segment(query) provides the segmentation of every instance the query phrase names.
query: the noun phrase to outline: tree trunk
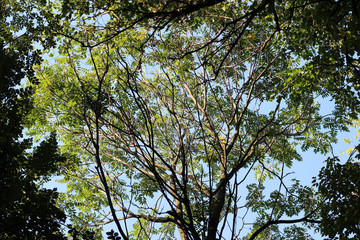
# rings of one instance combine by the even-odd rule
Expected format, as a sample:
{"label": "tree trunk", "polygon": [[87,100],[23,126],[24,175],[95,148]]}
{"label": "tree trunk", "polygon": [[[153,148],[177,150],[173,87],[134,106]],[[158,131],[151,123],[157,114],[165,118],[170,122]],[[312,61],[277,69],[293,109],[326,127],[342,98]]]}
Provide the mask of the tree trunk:
{"label": "tree trunk", "polygon": [[224,180],[226,177],[226,157],[224,156],[221,161],[222,163],[220,168],[221,172],[219,184],[218,186],[222,186],[215,195],[213,202],[210,205],[209,213],[208,232],[206,240],[214,240],[218,238],[216,238],[217,230],[221,215],[221,212],[224,206],[226,189],[226,184],[221,184]]}

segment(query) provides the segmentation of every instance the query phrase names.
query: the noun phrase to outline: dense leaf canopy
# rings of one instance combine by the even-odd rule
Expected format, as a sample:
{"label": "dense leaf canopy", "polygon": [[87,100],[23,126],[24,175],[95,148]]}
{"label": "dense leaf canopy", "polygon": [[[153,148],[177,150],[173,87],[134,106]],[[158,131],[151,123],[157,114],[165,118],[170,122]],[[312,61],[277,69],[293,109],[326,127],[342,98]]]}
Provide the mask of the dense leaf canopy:
{"label": "dense leaf canopy", "polygon": [[46,141],[44,141],[35,149],[32,154],[28,153],[32,143],[31,139],[24,139],[22,133],[24,128],[25,118],[32,106],[30,97],[32,92],[30,88],[22,89],[20,86],[21,79],[25,76],[24,68],[24,63],[19,55],[15,52],[3,49],[1,45],[0,54],[0,70],[1,76],[0,101],[0,164],[1,168],[0,187],[0,219],[1,223],[0,230],[0,239],[65,239],[63,235],[60,231],[61,224],[65,223],[65,214],[56,205],[57,194],[56,189],[52,190],[41,188],[39,182],[46,181],[51,174],[55,173],[59,169],[58,164],[66,160],[56,153],[57,149],[56,135],[52,134]]}

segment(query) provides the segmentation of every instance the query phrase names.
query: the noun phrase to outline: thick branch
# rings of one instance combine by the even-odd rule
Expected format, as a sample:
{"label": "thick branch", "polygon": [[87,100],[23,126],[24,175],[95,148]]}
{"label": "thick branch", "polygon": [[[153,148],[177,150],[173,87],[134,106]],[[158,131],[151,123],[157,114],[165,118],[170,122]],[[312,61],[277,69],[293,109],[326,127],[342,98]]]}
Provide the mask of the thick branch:
{"label": "thick branch", "polygon": [[249,240],[253,240],[264,230],[272,225],[279,224],[290,224],[302,222],[317,223],[321,223],[321,221],[320,220],[316,220],[310,219],[308,218],[315,212],[312,212],[302,218],[298,219],[290,220],[270,220],[264,225],[254,232],[254,233],[249,239]]}

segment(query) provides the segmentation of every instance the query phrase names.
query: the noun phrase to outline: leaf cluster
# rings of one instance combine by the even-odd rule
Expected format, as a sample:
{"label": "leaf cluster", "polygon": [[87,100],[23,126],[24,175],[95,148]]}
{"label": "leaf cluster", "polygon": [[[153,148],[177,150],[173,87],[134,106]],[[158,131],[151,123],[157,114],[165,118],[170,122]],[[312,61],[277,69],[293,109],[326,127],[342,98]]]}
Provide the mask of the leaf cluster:
{"label": "leaf cluster", "polygon": [[359,191],[360,181],[359,183],[360,165],[358,162],[348,161],[342,165],[339,159],[335,157],[326,159],[326,165],[321,170],[316,181],[314,179],[315,184],[318,188],[320,193],[324,196],[325,200],[321,208],[320,213],[322,220],[319,229],[321,230],[322,234],[328,237],[327,239],[356,239],[360,232],[360,199]]}
{"label": "leaf cluster", "polygon": [[52,134],[38,146],[31,151],[32,144],[32,140],[23,137],[23,132],[26,121],[26,116],[32,107],[31,95],[32,91],[28,88],[24,89],[20,87],[20,82],[25,75],[22,55],[15,51],[0,46],[0,80],[2,83],[0,89],[0,162],[1,169],[0,186],[0,200],[2,203],[0,209],[0,239],[7,239],[21,238],[26,239],[65,239],[63,235],[60,231],[61,224],[65,222],[66,217],[63,211],[59,209],[56,202],[58,195],[55,188],[52,190],[41,188],[41,183],[49,179],[49,176],[58,172],[59,166],[66,159],[56,152],[58,148],[55,134]]}

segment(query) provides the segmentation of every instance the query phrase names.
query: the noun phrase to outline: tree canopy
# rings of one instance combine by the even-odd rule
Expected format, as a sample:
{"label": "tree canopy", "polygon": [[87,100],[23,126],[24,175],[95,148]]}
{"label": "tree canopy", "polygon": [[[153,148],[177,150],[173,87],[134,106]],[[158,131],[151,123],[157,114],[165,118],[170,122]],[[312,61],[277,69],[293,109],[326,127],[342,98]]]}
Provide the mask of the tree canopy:
{"label": "tree canopy", "polygon": [[57,207],[56,201],[58,194],[55,189],[51,190],[42,188],[39,183],[48,180],[50,175],[59,170],[58,164],[64,162],[65,158],[57,154],[57,143],[55,134],[50,135],[48,139],[44,141],[31,153],[28,153],[32,143],[31,139],[24,139],[23,132],[26,116],[31,109],[32,105],[31,96],[32,91],[29,87],[24,89],[20,88],[20,81],[25,76],[23,59],[16,52],[5,49],[1,45],[0,52],[0,70],[1,76],[0,101],[0,163],[1,167],[0,188],[1,198],[0,217],[1,221],[0,234],[0,239],[65,239],[63,235],[60,231],[61,224],[64,224],[66,218],[64,212]]}
{"label": "tree canopy", "polygon": [[[43,132],[56,132],[63,152],[70,156],[66,164],[61,165],[63,180],[68,190],[60,195],[60,204],[70,218],[77,231],[89,230],[97,233],[100,239],[101,226],[114,222],[119,236],[124,239],[301,239],[310,238],[308,230],[314,228],[330,239],[350,238],[359,233],[359,184],[358,157],[352,157],[343,165],[336,163],[336,157],[329,158],[312,186],[302,186],[292,165],[296,161],[302,161],[302,152],[310,150],[325,155],[331,152],[331,147],[337,140],[337,133],[346,129],[358,116],[360,104],[359,83],[359,6],[351,0],[325,1],[278,1],[274,0],[252,1],[120,1],[116,0],[98,1],[84,0],[10,2],[2,6],[9,10],[32,14],[13,18],[7,33],[11,40],[23,28],[30,34],[23,34],[42,46],[46,60],[34,68],[40,83],[34,85],[34,107],[27,119],[30,131],[35,136]],[[335,107],[325,115],[323,108],[330,100]],[[243,229],[249,218],[252,223],[250,232]],[[115,240],[116,234],[112,231],[107,234]],[[337,227],[329,229],[332,220]]]}

